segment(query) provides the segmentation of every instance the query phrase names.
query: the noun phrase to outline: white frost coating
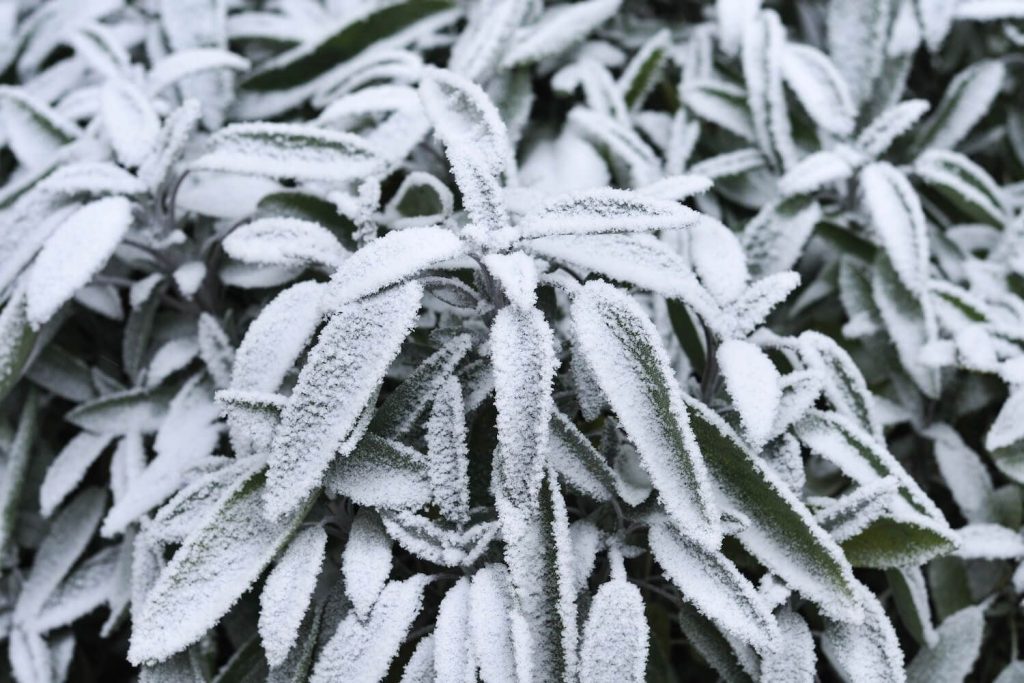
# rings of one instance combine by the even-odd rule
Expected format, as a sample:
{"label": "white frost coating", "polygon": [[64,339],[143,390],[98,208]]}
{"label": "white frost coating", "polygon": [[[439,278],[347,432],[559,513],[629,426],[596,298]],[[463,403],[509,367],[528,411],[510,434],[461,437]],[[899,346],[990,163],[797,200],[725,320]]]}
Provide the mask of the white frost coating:
{"label": "white frost coating", "polygon": [[82,133],[77,125],[55,111],[45,103],[32,96],[22,88],[0,86],[0,124],[6,133],[6,143],[20,162],[31,168],[39,167],[50,160],[55,152],[63,145],[77,138]]}
{"label": "white frost coating", "polygon": [[930,105],[928,101],[921,99],[909,99],[901,102],[887,109],[877,116],[857,137],[856,144],[868,157],[877,157],[887,150],[896,139],[909,131],[930,109]]}
{"label": "white frost coating", "polygon": [[107,197],[83,206],[65,219],[46,242],[28,274],[27,295],[29,321],[36,329],[52,317],[62,305],[66,302],[100,270],[104,267],[132,223],[132,205],[127,199],[120,197]]}
{"label": "white frost coating", "polygon": [[892,3],[885,0],[837,0],[829,4],[827,15],[827,45],[829,54],[850,88],[851,94],[858,104],[864,103],[870,96],[873,88],[883,69],[892,16]]}
{"label": "white frost coating", "polygon": [[1024,7],[1014,0],[959,0],[956,7],[956,15],[958,19],[983,22],[1024,17]]}
{"label": "white frost coating", "polygon": [[689,230],[689,255],[695,271],[703,285],[719,304],[727,304],[739,298],[746,288],[749,277],[746,264],[746,258],[741,245],[734,233],[718,221],[707,219],[700,221]]}
{"label": "white frost coating", "polygon": [[331,307],[339,306],[374,293],[386,287],[414,276],[423,270],[463,255],[464,249],[460,240],[451,232],[441,227],[423,227],[391,232],[358,250],[339,267],[328,286],[325,303]]}
{"label": "white frost coating", "polygon": [[518,28],[527,14],[530,7],[528,0],[488,0],[472,7],[466,27],[453,45],[448,65],[451,70],[477,82],[485,82],[501,60],[512,41]]}
{"label": "white frost coating", "polygon": [[960,541],[960,546],[956,553],[959,557],[970,560],[1010,560],[1024,558],[1024,540],[1020,533],[998,524],[973,523],[955,531]]}
{"label": "white frost coating", "polygon": [[501,193],[502,180],[511,181],[516,173],[513,153],[505,126],[497,109],[480,87],[456,74],[436,68],[426,68],[419,87],[421,100],[438,136],[444,144],[455,179],[463,195],[463,203],[472,221],[487,231],[500,230],[508,225],[509,219]]}
{"label": "white frost coating", "polygon": [[989,111],[1002,86],[1007,71],[1001,61],[986,60],[976,62],[956,75],[950,82],[942,99],[930,117],[925,121],[918,139],[921,144],[933,149],[951,149],[957,146]]}
{"label": "white frost coating", "polygon": [[146,386],[155,387],[161,384],[167,377],[189,365],[198,353],[198,344],[195,338],[188,336],[169,340],[158,348],[154,353],[146,372],[145,382]]}
{"label": "white frost coating", "polygon": [[251,65],[248,59],[223,49],[198,47],[173,52],[153,64],[148,75],[148,89],[151,94],[156,95],[166,88],[189,76],[205,71],[223,69],[229,69],[237,71],[248,71]]}
{"label": "white frost coating", "polygon": [[549,237],[525,241],[522,246],[531,253],[601,274],[670,297],[683,299],[704,319],[714,318],[718,309],[717,304],[698,281],[683,258],[665,243],[650,235],[596,235],[583,237]]}
{"label": "white frost coating", "polygon": [[465,413],[461,386],[457,378],[450,376],[439,387],[434,397],[430,416],[427,422],[427,475],[430,480],[435,502],[444,517],[461,524],[469,520],[469,463],[466,433]]}
{"label": "white frost coating", "polygon": [[863,622],[859,624],[846,622],[828,621],[821,635],[821,649],[829,660],[848,681],[884,681],[894,683],[903,683],[906,679],[903,666],[903,654],[896,634],[885,610],[873,593],[860,583],[855,583],[855,589],[865,614]]}
{"label": "white frost coating", "polygon": [[208,313],[204,312],[199,316],[197,334],[199,354],[216,386],[221,389],[230,385],[232,369],[234,358],[234,350],[226,334],[215,317]]}
{"label": "white frost coating", "polygon": [[569,112],[569,124],[581,135],[599,147],[608,150],[614,159],[629,168],[630,185],[635,186],[647,185],[661,178],[661,161],[654,151],[634,129],[608,115],[578,106]]}
{"label": "white frost coating", "polygon": [[32,628],[45,632],[70,624],[82,616],[94,610],[107,601],[111,594],[115,568],[118,560],[118,547],[109,547],[99,551],[82,562],[77,569],[56,587],[31,623]]}
{"label": "white frost coating", "polygon": [[929,434],[934,440],[933,451],[940,473],[963,516],[969,522],[989,522],[993,513],[991,500],[994,490],[992,478],[980,456],[966,444],[954,429],[945,424],[936,424],[931,427]]}
{"label": "white frost coating", "polygon": [[856,113],[856,109],[846,83],[830,59],[818,49],[807,45],[786,44],[783,51],[781,66],[784,79],[797,96],[801,103],[818,126],[836,135],[848,135],[853,132]]}
{"label": "white frost coating", "polygon": [[1010,394],[989,430],[985,440],[985,448],[991,453],[1003,448],[1009,447],[1024,438],[1024,389],[1018,388]]}
{"label": "white frost coating", "polygon": [[485,683],[515,683],[517,679],[512,637],[511,617],[513,594],[507,569],[503,565],[491,564],[480,569],[474,574],[470,590],[470,607],[469,618],[471,626],[470,636],[472,640],[481,680]]}
{"label": "white frost coating", "polygon": [[759,451],[767,439],[773,427],[782,397],[780,374],[772,361],[758,346],[742,340],[729,340],[718,346],[717,355],[727,390],[739,414],[744,431],[754,448]]}
{"label": "white frost coating", "polygon": [[538,283],[538,276],[537,269],[531,257],[521,251],[515,251],[508,254],[488,254],[482,259],[489,273],[501,284],[502,289],[509,300],[518,307],[525,310],[533,308],[536,304],[536,290]]}
{"label": "white frost coating", "polygon": [[921,649],[907,667],[906,672],[907,683],[960,683],[969,675],[980,653],[985,622],[984,607],[971,605],[947,617],[937,629],[938,641],[934,647]]}
{"label": "white frost coating", "polygon": [[470,578],[462,577],[447,591],[439,606],[434,633],[434,669],[436,680],[454,683],[476,683],[477,679],[476,672],[477,668],[472,638],[471,615]]}
{"label": "white frost coating", "polygon": [[880,424],[875,414],[872,395],[862,374],[848,353],[831,338],[818,332],[808,331],[801,334],[799,338],[801,356],[808,367],[819,375],[825,395],[834,409],[852,419],[864,429],[880,439],[882,436]]}
{"label": "white frost coating", "polygon": [[745,27],[741,54],[743,74],[747,90],[747,102],[752,118],[755,136],[762,152],[779,168],[789,168],[796,160],[797,154],[783,87],[782,64],[784,56],[785,35],[781,20],[773,10],[763,10],[757,18]]}
{"label": "white frost coating", "polygon": [[24,622],[36,617],[48,598],[84,551],[92,538],[103,514],[107,501],[105,492],[96,488],[87,488],[74,497],[53,520],[45,537],[37,549],[31,570],[21,587],[13,612],[15,622]]}
{"label": "white frost coating", "polygon": [[675,201],[646,196],[634,191],[603,188],[575,192],[554,198],[537,211],[525,216],[517,227],[525,239],[558,235],[586,235],[603,233],[646,232],[687,228],[695,224],[699,218],[699,214]]}
{"label": "white frost coating", "polygon": [[741,47],[745,28],[758,15],[763,0],[717,0],[715,4],[719,44],[723,52],[732,57],[737,56]]}
{"label": "white frost coating", "polygon": [[503,494],[515,505],[528,506],[535,500],[544,474],[548,435],[548,422],[554,406],[552,398],[552,382],[556,368],[553,332],[540,311],[535,309],[525,310],[507,307],[497,313],[490,332],[491,351],[494,374],[498,445],[495,454],[504,488]]}
{"label": "white frost coating", "polygon": [[331,269],[335,268],[347,257],[347,252],[329,230],[315,222],[296,218],[280,217],[256,219],[233,230],[222,242],[223,249],[229,256],[242,262],[267,265],[300,266],[308,264],[319,264]]}
{"label": "white frost coating", "polygon": [[208,141],[209,152],[189,163],[191,170],[214,171],[278,178],[319,181],[343,181],[365,178],[381,170],[381,162],[370,147],[359,137],[350,133],[327,130],[304,124],[269,123],[239,123],[230,125],[216,132]]}
{"label": "white frost coating", "polygon": [[502,61],[502,66],[507,68],[537,62],[560,54],[582,40],[596,28],[615,15],[621,4],[621,0],[588,0],[586,1],[552,8],[545,12],[536,23],[523,28]]}
{"label": "white frost coating", "polygon": [[138,178],[154,191],[166,182],[172,169],[179,159],[187,143],[199,120],[200,108],[197,100],[186,100],[182,105],[167,116],[155,144],[154,151],[143,161],[138,170]]}
{"label": "white frost coating", "polygon": [[362,621],[353,613],[342,620],[334,634],[321,649],[309,683],[332,683],[338,681],[378,681],[383,679],[422,606],[424,588],[431,581],[428,576],[417,574],[406,580],[390,582],[383,590],[379,600],[366,621]]}
{"label": "white frost coating", "polygon": [[392,542],[386,533],[379,517],[375,512],[364,508],[358,512],[351,526],[347,543],[342,554],[342,565],[341,569],[345,582],[345,592],[352,604],[356,615],[363,620],[367,618],[388,580],[392,566]]}
{"label": "white frost coating", "polygon": [[44,517],[49,517],[56,508],[64,499],[82,480],[86,472],[112,440],[112,435],[96,435],[83,431],[70,440],[57,455],[47,470],[39,492],[40,508]]}
{"label": "white frost coating", "polygon": [[278,516],[292,509],[319,484],[337,449],[350,434],[366,404],[377,390],[386,371],[415,321],[420,305],[422,286],[413,282],[341,308],[324,327],[303,368],[287,404],[283,409],[280,424],[275,434],[269,461],[268,484],[265,494],[268,515]]}
{"label": "white frost coating", "polygon": [[859,175],[867,211],[870,215],[875,232],[879,236],[896,272],[909,291],[922,296],[927,285],[929,251],[926,223],[918,195],[904,175],[889,163],[879,162],[865,167]]}
{"label": "white frost coating", "polygon": [[301,282],[281,292],[263,308],[259,315],[250,325],[235,355],[231,385],[231,389],[276,392],[287,374],[312,338],[323,316],[321,302],[323,286],[315,282]]}
{"label": "white frost coating", "polygon": [[695,195],[702,195],[712,188],[713,182],[710,178],[697,174],[683,174],[671,175],[637,189],[638,193],[659,199],[681,202]]}
{"label": "white frost coating", "polygon": [[914,163],[914,173],[927,183],[957,196],[957,200],[967,204],[966,211],[991,224],[1000,227],[1009,219],[1003,190],[985,170],[965,155],[947,150],[932,149],[922,153]]}
{"label": "white frost coating", "polygon": [[222,494],[215,511],[208,515],[203,524],[191,533],[160,575],[133,622],[129,659],[135,665],[153,660],[162,661],[196,641],[219,620],[256,580],[291,535],[294,528],[304,515],[305,507],[300,507],[293,515],[270,522],[262,513],[261,495],[265,476],[258,471],[242,478]]}
{"label": "white frost coating", "polygon": [[822,209],[816,201],[797,203],[795,209],[788,205],[771,204],[766,206],[745,226],[742,239],[750,272],[754,276],[763,276],[786,271],[795,266],[802,256],[805,247],[822,215]]}
{"label": "white frost coating", "polygon": [[107,135],[118,159],[124,166],[135,167],[142,163],[155,147],[161,130],[160,120],[149,99],[136,85],[124,79],[108,79],[100,90],[100,115]]}
{"label": "white frost coating", "polygon": [[435,679],[434,672],[434,637],[432,633],[421,638],[405,666],[399,683],[434,683]]}
{"label": "white frost coating", "polygon": [[810,630],[805,621],[799,614],[788,609],[782,609],[777,616],[780,636],[771,649],[761,660],[761,680],[767,683],[811,683],[817,679],[815,643]]}
{"label": "white frost coating", "polygon": [[288,545],[267,578],[260,596],[260,610],[258,629],[268,664],[273,668],[282,664],[299,636],[299,629],[309,607],[326,552],[327,535],[321,526],[311,526],[298,532]]}
{"label": "white frost coating", "polygon": [[184,263],[173,271],[172,276],[176,286],[183,297],[190,300],[198,293],[207,275],[207,269],[205,263],[200,260],[192,260]]}
{"label": "white frost coating", "polygon": [[572,308],[572,318],[579,344],[602,389],[639,452],[663,503],[677,525],[705,545],[715,547],[719,540],[718,516],[701,453],[697,447],[683,407],[679,389],[655,327],[632,298],[609,284],[595,280],[587,283],[576,296]]}
{"label": "white frost coating", "polygon": [[762,651],[767,650],[773,641],[779,637],[778,625],[769,607],[752,583],[742,575],[732,562],[716,550],[705,548],[680,533],[664,521],[651,526],[649,530],[649,544],[659,564],[685,599],[726,633]]}
{"label": "white frost coating", "polygon": [[924,364],[921,350],[938,336],[936,321],[929,297],[924,293],[918,299],[904,285],[890,262],[877,262],[871,273],[871,293],[875,306],[880,314],[889,337],[895,346],[901,363],[923,394],[930,398],[938,398],[941,390],[941,378],[937,370]]}
{"label": "white frost coating", "polygon": [[828,150],[821,150],[807,155],[786,172],[778,181],[779,193],[785,198],[816,192],[829,185],[843,181],[850,177],[856,169],[856,162],[860,162],[858,151],[841,146]]}
{"label": "white frost coating", "polygon": [[580,680],[590,683],[641,683],[645,680],[648,651],[649,626],[646,619],[643,600],[639,589],[624,578],[613,579],[601,585],[594,597],[583,633],[580,656]]}
{"label": "white frost coating", "polygon": [[397,442],[387,441],[369,432],[347,457],[337,460],[326,476],[324,488],[338,495],[345,495],[358,504],[387,509],[416,509],[431,502],[432,492],[425,474],[422,470],[423,455]]}

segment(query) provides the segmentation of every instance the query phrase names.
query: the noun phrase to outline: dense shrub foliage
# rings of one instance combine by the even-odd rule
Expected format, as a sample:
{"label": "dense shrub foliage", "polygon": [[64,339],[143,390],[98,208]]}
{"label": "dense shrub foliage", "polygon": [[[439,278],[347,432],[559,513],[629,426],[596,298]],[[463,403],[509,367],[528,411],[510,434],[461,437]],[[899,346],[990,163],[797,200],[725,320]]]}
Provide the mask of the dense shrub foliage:
{"label": "dense shrub foliage", "polygon": [[1024,3],[1017,0],[465,0],[0,0],[0,503],[0,681],[421,681],[740,682],[1024,680],[1018,638],[1024,560],[1024,184]]}

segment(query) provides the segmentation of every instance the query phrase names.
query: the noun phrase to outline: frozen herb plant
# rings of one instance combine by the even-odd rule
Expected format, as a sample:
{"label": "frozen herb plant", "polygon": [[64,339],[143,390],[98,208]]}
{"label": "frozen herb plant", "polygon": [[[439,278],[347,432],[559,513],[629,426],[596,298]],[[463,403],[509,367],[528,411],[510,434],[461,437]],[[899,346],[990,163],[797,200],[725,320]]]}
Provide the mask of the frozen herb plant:
{"label": "frozen herb plant", "polygon": [[0,0],[0,637],[4,642],[0,682],[138,681],[665,682],[718,678],[733,682],[1017,680],[1024,571],[1024,217],[1024,110],[1019,103],[1024,4],[1016,0],[575,0]]}

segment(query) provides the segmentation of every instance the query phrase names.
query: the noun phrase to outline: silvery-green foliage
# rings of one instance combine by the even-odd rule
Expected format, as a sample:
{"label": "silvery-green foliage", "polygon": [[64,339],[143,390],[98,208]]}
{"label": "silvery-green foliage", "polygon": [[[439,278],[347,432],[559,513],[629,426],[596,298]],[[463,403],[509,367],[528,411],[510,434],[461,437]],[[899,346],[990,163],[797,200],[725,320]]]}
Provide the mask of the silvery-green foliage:
{"label": "silvery-green foliage", "polygon": [[222,681],[675,681],[719,677],[731,682],[1017,680],[1024,548],[1024,113],[1019,100],[1024,10],[1018,0],[710,0],[674,3],[640,0],[0,0],[0,650],[0,682],[57,683],[67,680]]}

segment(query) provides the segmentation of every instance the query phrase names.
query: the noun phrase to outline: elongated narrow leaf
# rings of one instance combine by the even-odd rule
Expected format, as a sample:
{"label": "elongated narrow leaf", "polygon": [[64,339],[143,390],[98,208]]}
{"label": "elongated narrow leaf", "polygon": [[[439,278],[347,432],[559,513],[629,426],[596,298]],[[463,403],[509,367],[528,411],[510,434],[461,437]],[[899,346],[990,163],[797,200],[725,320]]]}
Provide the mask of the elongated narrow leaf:
{"label": "elongated narrow leaf", "polygon": [[295,644],[304,617],[308,609],[325,556],[327,536],[321,527],[315,526],[304,529],[296,534],[268,576],[260,596],[259,634],[269,665],[274,668],[283,664],[290,650]]}
{"label": "elongated narrow leaf", "polygon": [[131,203],[122,197],[109,197],[86,205],[67,218],[49,238],[36,260],[29,275],[26,296],[29,322],[36,328],[46,321],[100,270],[104,267],[132,223]]}
{"label": "elongated narrow leaf", "polygon": [[327,295],[327,303],[332,306],[339,306],[376,292],[386,287],[403,281],[430,267],[462,255],[464,251],[461,241],[450,231],[436,227],[424,227],[392,232],[362,248],[346,260],[339,268],[333,277]]}
{"label": "elongated narrow leaf", "polygon": [[526,216],[518,226],[524,238],[544,237],[554,235],[587,235],[603,233],[642,232],[687,228],[697,221],[697,213],[674,201],[662,200],[623,190],[602,189],[577,192],[556,198],[537,211]]}
{"label": "elongated narrow leaf", "polygon": [[477,665],[471,635],[470,608],[470,578],[462,577],[447,592],[439,605],[436,625],[434,633],[434,660],[433,669],[438,680],[453,681],[475,681]]}
{"label": "elongated narrow leaf", "polygon": [[0,398],[5,397],[19,380],[31,353],[37,335],[28,319],[26,296],[24,290],[19,288],[11,296],[0,314]]}
{"label": "elongated narrow leaf", "polygon": [[868,99],[876,82],[883,70],[889,31],[893,14],[892,3],[888,0],[831,0],[828,4],[827,22],[828,50],[830,57],[845,79],[855,102],[862,103]]}
{"label": "elongated narrow leaf", "polygon": [[144,92],[132,83],[123,79],[109,79],[100,91],[100,116],[118,160],[125,166],[135,167],[142,163],[150,152],[154,149],[160,133],[160,120],[149,99]]}
{"label": "elongated narrow leaf", "polygon": [[580,656],[580,679],[597,683],[631,682],[640,683],[646,680],[649,629],[644,611],[644,603],[637,587],[621,578],[613,579],[601,585],[594,598],[583,632]]}
{"label": "elongated narrow leaf", "polygon": [[322,129],[302,124],[268,123],[239,123],[223,128],[211,137],[208,143],[209,151],[190,163],[189,168],[199,171],[215,171],[278,178],[321,181],[343,181],[365,177],[381,169],[381,162],[362,139],[353,134]]}
{"label": "elongated narrow leaf", "polygon": [[955,76],[948,86],[942,99],[922,127],[915,140],[915,144],[921,149],[952,149],[967,136],[980,119],[988,112],[1002,85],[1005,75],[1005,68],[1000,61],[987,60],[975,63]]}
{"label": "elongated narrow leaf", "polygon": [[162,661],[196,641],[223,616],[259,576],[290,537],[309,507],[303,500],[291,508],[291,514],[270,522],[264,515],[262,501],[266,479],[262,469],[241,479],[221,495],[215,512],[190,534],[149,592],[133,625],[129,660],[136,664],[153,660]]}
{"label": "elongated narrow leaf", "polygon": [[768,649],[770,643],[780,635],[777,623],[769,607],[760,596],[752,583],[721,553],[701,547],[667,524],[653,525],[649,531],[649,542],[655,558],[686,600],[692,604],[725,633],[760,650]]}
{"label": "elongated narrow leaf", "polygon": [[267,265],[299,266],[309,264],[321,264],[333,269],[345,259],[346,251],[328,229],[314,222],[293,218],[263,218],[241,226],[232,231],[223,241],[223,248],[228,255],[243,262]]}
{"label": "elongated narrow leaf", "polygon": [[737,340],[728,340],[718,347],[717,356],[726,388],[739,414],[743,430],[755,450],[761,450],[775,422],[782,396],[780,373],[767,355],[758,347],[748,342]]}
{"label": "elongated narrow leaf", "polygon": [[466,27],[453,46],[448,65],[451,70],[477,82],[484,82],[501,60],[513,41],[516,31],[526,16],[529,8],[528,0],[489,0],[476,6],[470,14]]}
{"label": "elongated narrow leaf", "polygon": [[491,341],[495,388],[495,404],[498,410],[497,425],[498,446],[495,456],[502,472],[503,495],[508,497],[513,505],[526,506],[536,498],[544,473],[548,433],[547,427],[553,407],[551,385],[555,370],[555,359],[553,353],[553,333],[539,310],[526,311],[507,306],[497,314],[491,330]]}
{"label": "elongated narrow leaf", "polygon": [[846,82],[830,59],[814,47],[803,45],[786,45],[781,63],[782,73],[787,84],[795,93],[805,109],[819,127],[838,135],[848,135],[853,131],[856,110]]}
{"label": "elongated narrow leaf", "polygon": [[915,162],[914,173],[950,201],[970,219],[1002,227],[1008,217],[1002,190],[985,170],[962,154],[945,150],[931,149],[922,154]]}
{"label": "elongated narrow leaf", "polygon": [[823,613],[840,620],[856,620],[860,615],[852,570],[838,546],[813,519],[807,509],[759,459],[748,451],[724,421],[696,400],[684,397],[688,415],[701,451],[708,454],[705,460],[712,478],[728,505],[747,518],[750,524],[736,536],[751,554],[794,589],[817,604]]}
{"label": "elongated narrow leaf", "polygon": [[507,569],[501,565],[487,565],[475,573],[470,589],[470,619],[472,626],[471,636],[480,671],[480,676],[484,683],[513,683],[517,680],[515,654],[513,649],[511,616],[513,596],[511,581]]}
{"label": "elongated narrow leaf", "polygon": [[796,153],[783,88],[782,72],[783,48],[785,41],[784,29],[778,16],[774,11],[764,11],[745,29],[742,52],[742,66],[747,89],[747,100],[753,123],[755,135],[762,152],[779,168],[789,168],[796,160]]}
{"label": "elongated narrow leaf", "polygon": [[889,164],[875,163],[864,168],[860,175],[866,207],[872,219],[874,230],[879,236],[893,266],[905,287],[917,295],[924,291],[928,274],[928,241],[925,221],[919,198],[905,176]]}
{"label": "elongated narrow leaf", "polygon": [[555,7],[549,10],[534,24],[523,29],[524,38],[517,41],[504,57],[503,66],[510,67],[537,62],[561,53],[576,43],[582,41],[588,34],[613,16],[619,8],[622,0],[588,0],[575,4]]}
{"label": "elongated narrow leaf", "polygon": [[591,280],[576,296],[571,311],[578,341],[597,380],[630,437],[638,449],[665,506],[677,525],[702,543],[713,547],[719,539],[718,519],[702,455],[696,444],[685,413],[679,388],[653,325],[629,296],[609,284]]}
{"label": "elongated narrow leaf", "polygon": [[337,449],[350,434],[367,403],[376,392],[388,366],[397,354],[419,310],[422,287],[415,283],[410,283],[365,300],[346,305],[329,320],[312,350],[289,400],[282,412],[281,422],[273,441],[265,498],[269,515],[280,515],[294,508],[306,494],[318,486]]}
{"label": "elongated narrow leaf", "polygon": [[0,89],[0,122],[7,134],[6,138],[18,160],[29,167],[38,167],[49,159],[62,146],[77,138],[82,133],[75,124],[23,89],[3,85]]}
{"label": "elongated narrow leaf", "polygon": [[864,613],[864,620],[860,623],[829,621],[821,635],[821,647],[826,656],[848,681],[870,680],[904,682],[906,678],[903,667],[903,654],[897,636],[881,603],[866,587],[858,583],[855,588]]}
{"label": "elongated narrow leaf", "polygon": [[94,435],[87,432],[81,432],[68,442],[49,467],[40,489],[40,500],[41,510],[44,516],[49,516],[63,500],[82,480],[87,470],[100,455],[113,438],[109,435]]}
{"label": "elongated narrow leaf", "polygon": [[455,377],[451,377],[440,386],[433,400],[430,417],[427,423],[428,471],[436,505],[446,518],[458,523],[466,523],[469,519],[469,464],[466,434],[465,413],[461,385]]}
{"label": "elongated narrow leaf", "polygon": [[351,601],[356,615],[363,619],[368,616],[386,584],[392,568],[392,542],[386,533],[378,515],[367,509],[362,509],[356,516],[350,530],[349,537],[342,555],[342,574],[345,579],[345,593]]}
{"label": "elongated narrow leaf", "polygon": [[971,671],[980,653],[983,632],[985,621],[983,607],[971,606],[952,614],[944,620],[937,630],[938,641],[934,647],[921,649],[907,667],[907,683],[951,683],[963,681]]}
{"label": "elongated narrow leaf", "polygon": [[325,683],[342,680],[380,680],[384,678],[393,659],[422,607],[423,591],[430,580],[426,575],[418,574],[403,581],[393,581],[386,586],[367,621],[361,621],[354,612],[345,617],[329,640],[322,647],[310,678],[311,683]]}

